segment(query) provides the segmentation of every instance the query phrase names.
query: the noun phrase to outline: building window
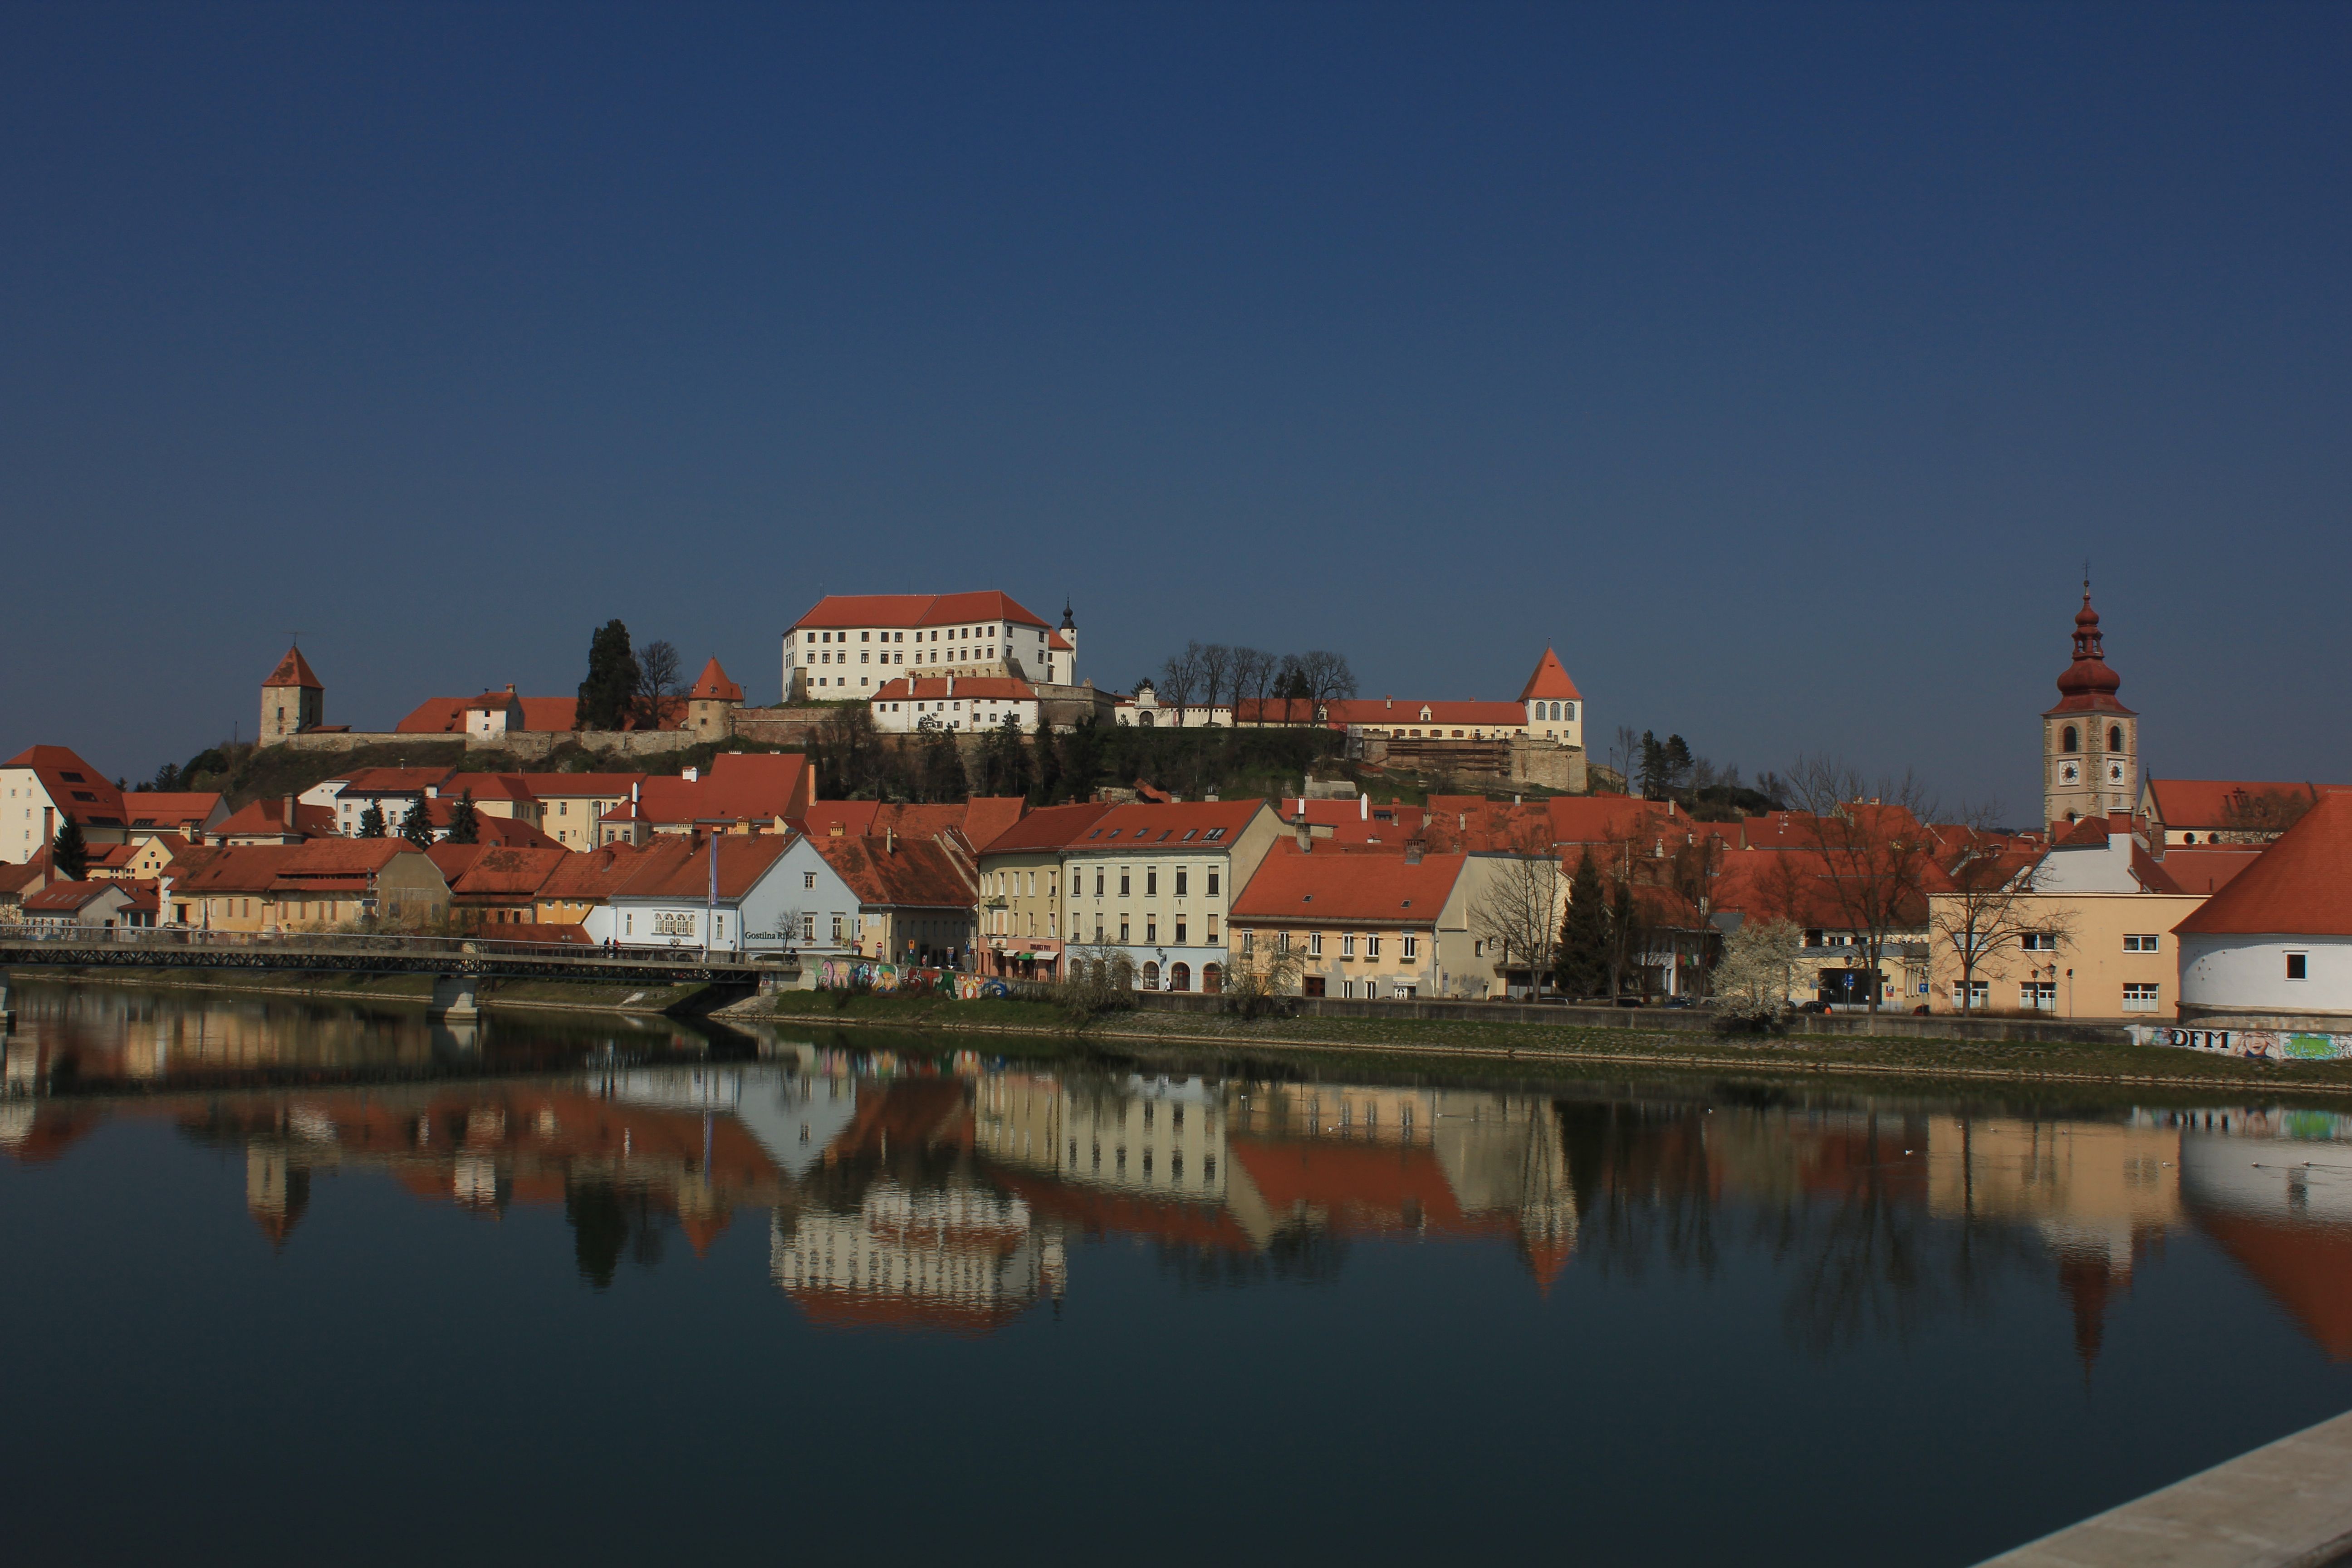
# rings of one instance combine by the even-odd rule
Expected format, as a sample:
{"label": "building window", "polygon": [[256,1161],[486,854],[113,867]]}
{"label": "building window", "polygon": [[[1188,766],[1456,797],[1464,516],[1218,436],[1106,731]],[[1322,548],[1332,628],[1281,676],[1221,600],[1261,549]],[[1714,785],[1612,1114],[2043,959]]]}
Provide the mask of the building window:
{"label": "building window", "polygon": [[2139,952],[2153,953],[2159,951],[2158,935],[2153,934],[2126,934],[2124,938],[2124,952]]}
{"label": "building window", "polygon": [[1341,984],[1341,995],[1343,999],[1354,999],[1356,994],[1356,981],[1351,978],[1343,978]]}
{"label": "building window", "polygon": [[1213,898],[1218,896],[1220,891],[1220,876],[1218,870],[1211,869],[1206,872],[1205,895]]}
{"label": "building window", "polygon": [[1290,952],[1291,942],[1291,933],[1286,930],[1277,931],[1276,938],[1276,949],[1278,953]]}
{"label": "building window", "polygon": [[831,917],[831,941],[837,945],[844,938],[844,916],[837,913]]}
{"label": "building window", "polygon": [[1130,930],[1129,923],[1127,918],[1122,916],[1119,921],[1118,930],[1118,942],[1122,944],[1128,943],[1130,939]]}
{"label": "building window", "polygon": [[1964,983],[1955,982],[1953,987],[1954,1001],[1964,1010],[1979,1009],[1989,1006],[1989,981],[1975,980]]}
{"label": "building window", "polygon": [[1149,868],[1146,873],[1146,897],[1157,897],[1157,868]]}
{"label": "building window", "polygon": [[1402,940],[1402,955],[1408,960],[1416,959],[1419,955],[1419,945],[1417,934],[1404,934]]}
{"label": "building window", "polygon": [[1381,956],[1381,937],[1376,933],[1367,934],[1365,941],[1365,954],[1368,959],[1377,961]]}
{"label": "building window", "polygon": [[1400,983],[1393,985],[1392,995],[1394,999],[1414,999],[1417,994],[1417,985],[1411,984]]}
{"label": "building window", "polygon": [[2124,987],[2122,1010],[2149,1012],[2158,1010],[2159,988],[2155,983],[2126,983]]}
{"label": "building window", "polygon": [[1158,940],[1156,916],[1147,916],[1145,942],[1149,944],[1156,944]]}
{"label": "building window", "polygon": [[2021,984],[2021,1005],[2026,1009],[2053,1012],[2056,1010],[2057,987],[2054,982],[2025,982]]}
{"label": "building window", "polygon": [[1180,919],[1174,923],[1174,943],[1179,946],[1187,945],[1187,922]]}
{"label": "building window", "polygon": [[1323,934],[1319,932],[1309,933],[1307,952],[1311,957],[1321,957],[1323,952]]}
{"label": "building window", "polygon": [[2307,979],[2307,954],[2299,952],[2285,954],[2285,976],[2288,980],[2299,981]]}
{"label": "building window", "polygon": [[1253,929],[1243,932],[1241,938],[1241,951],[1245,956],[1254,953],[1255,946],[1255,933]]}
{"label": "building window", "polygon": [[2021,950],[2030,952],[2056,952],[2058,944],[2057,935],[2053,932],[2024,932],[2019,939]]}
{"label": "building window", "polygon": [[1344,959],[1352,959],[1356,957],[1357,939],[1353,933],[1343,933],[1340,939],[1340,956]]}

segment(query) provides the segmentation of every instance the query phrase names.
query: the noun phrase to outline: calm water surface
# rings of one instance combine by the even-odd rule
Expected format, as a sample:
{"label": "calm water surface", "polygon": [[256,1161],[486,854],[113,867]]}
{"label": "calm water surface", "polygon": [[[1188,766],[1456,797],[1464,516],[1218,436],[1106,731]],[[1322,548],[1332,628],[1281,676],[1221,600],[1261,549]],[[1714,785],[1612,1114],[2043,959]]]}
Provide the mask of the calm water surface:
{"label": "calm water surface", "polygon": [[491,1023],[457,1034],[404,1011],[20,985],[0,1108],[0,1319],[7,1339],[5,1557],[11,1563],[577,1563],[815,1558],[885,1561],[1827,1563],[1964,1564],[2352,1405],[2352,1117],[2256,1105],[2073,1108],[2011,1100],[1835,1097],[1793,1088],[1313,1077],[1313,1067],[1235,1060],[1174,1073],[989,1044],[983,1054],[866,1034],[730,1036],[606,1020]]}

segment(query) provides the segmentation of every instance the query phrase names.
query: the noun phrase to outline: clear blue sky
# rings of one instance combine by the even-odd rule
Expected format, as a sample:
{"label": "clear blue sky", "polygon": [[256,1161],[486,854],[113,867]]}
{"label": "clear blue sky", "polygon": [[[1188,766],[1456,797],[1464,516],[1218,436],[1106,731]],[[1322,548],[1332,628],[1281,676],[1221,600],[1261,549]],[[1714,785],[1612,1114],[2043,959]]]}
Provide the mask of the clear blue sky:
{"label": "clear blue sky", "polygon": [[721,658],[760,702],[777,695],[777,634],[821,592],[1003,587],[1042,612],[1078,608],[1085,674],[1122,687],[1188,637],[1346,651],[1369,694],[1511,697],[1548,641],[1583,687],[1599,733],[1629,721],[1754,771],[1822,747],[2034,816],[2037,744],[2084,555],[2157,772],[2352,780],[2341,610],[2352,558],[2352,7],[1183,6],[11,6],[0,10],[1,747],[55,741],[131,776],[254,722],[257,682],[299,627],[336,721],[381,727],[422,697],[504,684],[569,693],[603,619]]}

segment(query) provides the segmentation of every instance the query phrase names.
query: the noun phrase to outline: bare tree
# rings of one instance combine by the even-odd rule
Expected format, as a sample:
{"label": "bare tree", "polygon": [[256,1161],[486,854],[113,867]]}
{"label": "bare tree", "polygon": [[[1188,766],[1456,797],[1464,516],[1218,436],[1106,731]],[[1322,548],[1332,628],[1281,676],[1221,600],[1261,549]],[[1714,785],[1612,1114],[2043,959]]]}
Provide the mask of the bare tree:
{"label": "bare tree", "polygon": [[638,676],[634,700],[642,722],[649,728],[658,726],[666,704],[681,691],[682,668],[680,656],[672,643],[659,638],[636,650]]}
{"label": "bare tree", "polygon": [[1545,975],[1553,969],[1567,884],[1549,845],[1537,842],[1535,834],[1522,829],[1506,855],[1473,857],[1488,864],[1483,884],[1468,910],[1470,928],[1493,948],[1507,990],[1509,969],[1525,965],[1528,970],[1531,994],[1539,995]]}
{"label": "bare tree", "polygon": [[1880,1008],[1884,957],[1900,931],[1925,931],[1928,923],[1926,888],[1936,872],[1934,839],[1927,826],[1934,809],[1924,784],[1910,774],[1871,781],[1852,765],[1827,756],[1801,757],[1792,770],[1790,787],[1801,808],[1807,813],[1805,847],[1820,854],[1825,876],[1824,901],[1837,910],[1842,929],[1856,937],[1870,978],[1869,1010],[1874,1015]]}
{"label": "bare tree", "polygon": [[2315,800],[2307,786],[2300,791],[2271,790],[2256,795],[2242,788],[2232,792],[2224,802],[2223,821],[2227,835],[2225,841],[2236,844],[2263,844],[2278,837],[2307,813]]}
{"label": "bare tree", "polygon": [[1297,672],[1311,705],[1354,696],[1359,688],[1345,656],[1329,650],[1316,649],[1300,656],[1297,662]]}
{"label": "bare tree", "polygon": [[1964,1011],[1973,1004],[1975,973],[2006,950],[2022,950],[2026,939],[2046,937],[2070,943],[2074,934],[2072,914],[2038,898],[2039,858],[2014,851],[1971,833],[1946,868],[1946,886],[1930,898],[1930,940],[1948,947],[1959,965],[1958,1004]]}
{"label": "bare tree", "polygon": [[1256,1018],[1272,1010],[1277,998],[1297,994],[1305,966],[1306,952],[1302,945],[1255,940],[1256,933],[1245,938],[1242,951],[1230,961],[1222,984],[1227,1008],[1247,1018]]}
{"label": "bare tree", "polygon": [[1233,669],[1231,678],[1236,707],[1246,699],[1258,704],[1258,721],[1265,721],[1265,706],[1277,676],[1277,662],[1274,655],[1255,647],[1240,647],[1233,650]]}
{"label": "bare tree", "polygon": [[1160,702],[1175,710],[1175,722],[1182,724],[1184,709],[1189,706],[1201,680],[1202,646],[1196,640],[1189,643],[1183,652],[1167,658],[1154,684]]}
{"label": "bare tree", "polygon": [[1204,705],[1214,709],[1221,694],[1226,691],[1234,673],[1236,650],[1226,645],[1213,643],[1208,645],[1192,644],[1192,647],[1197,650],[1197,667],[1204,692]]}
{"label": "bare tree", "polygon": [[1773,1022],[1789,1013],[1791,995],[1797,986],[1797,970],[1803,954],[1801,929],[1784,919],[1746,920],[1729,937],[1713,976],[1717,1008],[1721,1016],[1759,1025]]}
{"label": "bare tree", "polygon": [[1630,725],[1621,724],[1616,729],[1607,753],[1609,769],[1616,774],[1619,791],[1630,793],[1633,769],[1641,753],[1640,734]]}

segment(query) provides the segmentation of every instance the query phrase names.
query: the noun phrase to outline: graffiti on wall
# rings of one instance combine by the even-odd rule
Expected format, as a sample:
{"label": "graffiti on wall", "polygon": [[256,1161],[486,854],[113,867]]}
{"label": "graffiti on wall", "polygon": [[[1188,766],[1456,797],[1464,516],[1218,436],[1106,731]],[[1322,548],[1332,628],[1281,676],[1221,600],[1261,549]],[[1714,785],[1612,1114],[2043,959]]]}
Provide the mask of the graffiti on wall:
{"label": "graffiti on wall", "polygon": [[2173,1026],[2133,1025],[2128,1030],[2134,1044],[2165,1046],[2250,1059],[2278,1061],[2322,1061],[2352,1059],[2352,1035],[2285,1030],[2210,1028]]}
{"label": "graffiti on wall", "polygon": [[1002,980],[932,967],[896,964],[880,961],[843,958],[825,959],[820,966],[817,983],[821,989],[861,992],[885,995],[944,995],[965,1001],[1003,998],[1010,994],[1010,987]]}

